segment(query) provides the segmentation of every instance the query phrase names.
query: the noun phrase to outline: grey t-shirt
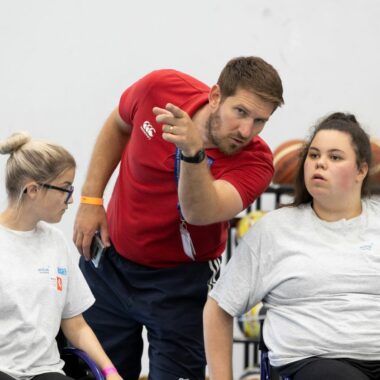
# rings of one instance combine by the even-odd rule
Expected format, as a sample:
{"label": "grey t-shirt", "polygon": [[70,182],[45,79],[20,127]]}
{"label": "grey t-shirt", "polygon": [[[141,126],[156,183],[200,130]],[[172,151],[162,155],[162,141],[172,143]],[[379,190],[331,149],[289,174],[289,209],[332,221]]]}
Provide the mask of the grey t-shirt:
{"label": "grey t-shirt", "polygon": [[262,299],[268,309],[263,332],[272,365],[279,366],[313,356],[330,357],[346,357],[364,360],[380,360],[380,199],[364,200],[362,214],[354,219],[329,222],[320,220],[309,205],[293,208],[288,207],[273,211],[259,220],[243,238],[239,246],[210,295],[225,311],[234,316],[244,313]]}
{"label": "grey t-shirt", "polygon": [[40,222],[34,230],[25,232],[10,230],[0,226],[0,371],[18,379],[26,379],[45,372],[62,372],[63,363],[60,358],[55,339],[60,327],[61,320],[79,315],[94,303],[94,298],[70,251],[62,232],[46,223]]}

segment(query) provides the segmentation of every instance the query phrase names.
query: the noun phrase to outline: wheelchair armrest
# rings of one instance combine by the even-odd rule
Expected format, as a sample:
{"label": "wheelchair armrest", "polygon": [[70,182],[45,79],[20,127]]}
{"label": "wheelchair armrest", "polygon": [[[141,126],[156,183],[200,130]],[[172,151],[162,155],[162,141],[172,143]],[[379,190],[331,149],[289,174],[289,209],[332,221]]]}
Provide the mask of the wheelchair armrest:
{"label": "wheelchair armrest", "polygon": [[62,354],[69,354],[74,355],[78,357],[84,361],[88,366],[95,377],[96,380],[105,380],[105,378],[101,371],[97,366],[93,360],[89,357],[87,353],[79,349],[70,347],[66,347],[62,349]]}

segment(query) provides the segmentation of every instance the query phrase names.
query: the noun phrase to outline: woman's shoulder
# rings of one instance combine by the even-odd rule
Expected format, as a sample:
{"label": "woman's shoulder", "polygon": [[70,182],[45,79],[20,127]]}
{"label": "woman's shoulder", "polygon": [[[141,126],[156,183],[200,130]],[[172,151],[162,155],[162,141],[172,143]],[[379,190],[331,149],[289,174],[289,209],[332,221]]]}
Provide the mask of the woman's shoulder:
{"label": "woman's shoulder", "polygon": [[375,196],[371,196],[371,197],[364,200],[365,203],[369,212],[373,211],[377,213],[377,215],[379,215],[380,207],[380,196],[376,195]]}
{"label": "woman's shoulder", "polygon": [[308,216],[310,213],[310,205],[304,205],[300,206],[285,206],[265,213],[260,219],[255,222],[249,230],[249,232],[246,237],[248,239],[252,238],[255,240],[259,239],[270,240],[273,238],[273,234],[279,235],[291,233],[294,231],[295,226],[299,226],[308,225]]}
{"label": "woman's shoulder", "polygon": [[42,235],[46,236],[50,239],[62,240],[66,240],[62,231],[58,228],[46,222],[41,221],[37,224],[36,229],[36,233]]}
{"label": "woman's shoulder", "polygon": [[264,223],[278,223],[284,220],[289,222],[294,220],[296,221],[300,219],[304,215],[310,213],[310,204],[304,204],[306,205],[294,206],[286,205],[274,210],[268,212],[262,219]]}

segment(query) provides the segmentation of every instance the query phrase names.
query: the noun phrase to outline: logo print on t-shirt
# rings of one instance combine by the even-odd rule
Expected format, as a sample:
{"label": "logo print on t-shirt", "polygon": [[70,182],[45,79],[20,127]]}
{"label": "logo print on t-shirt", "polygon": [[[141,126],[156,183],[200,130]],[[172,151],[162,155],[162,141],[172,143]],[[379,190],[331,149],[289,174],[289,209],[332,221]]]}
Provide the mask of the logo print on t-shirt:
{"label": "logo print on t-shirt", "polygon": [[57,290],[60,291],[64,290],[63,289],[62,278],[58,276],[57,275],[56,280]]}
{"label": "logo print on t-shirt", "polygon": [[38,272],[41,274],[48,274],[50,273],[50,269],[49,266],[45,266],[47,267],[42,267],[38,268]]}
{"label": "logo print on t-shirt", "polygon": [[65,276],[67,273],[67,271],[65,267],[57,267],[57,270],[58,274]]}
{"label": "logo print on t-shirt", "polygon": [[149,121],[145,121],[141,127],[140,127],[141,129],[144,133],[148,139],[150,139],[154,137],[154,135],[156,132],[155,128],[153,127]]}

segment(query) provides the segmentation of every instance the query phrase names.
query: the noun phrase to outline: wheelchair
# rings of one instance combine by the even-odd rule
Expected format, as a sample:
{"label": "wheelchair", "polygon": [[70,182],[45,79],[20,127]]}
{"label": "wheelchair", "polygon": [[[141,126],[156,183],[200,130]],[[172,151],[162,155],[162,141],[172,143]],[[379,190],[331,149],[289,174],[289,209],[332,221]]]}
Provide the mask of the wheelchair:
{"label": "wheelchair", "polygon": [[276,374],[271,373],[271,367],[269,362],[268,351],[264,349],[265,350],[261,350],[260,365],[260,379],[263,380],[276,380],[274,379],[283,380],[293,380],[289,377],[285,376],[279,376]]}

